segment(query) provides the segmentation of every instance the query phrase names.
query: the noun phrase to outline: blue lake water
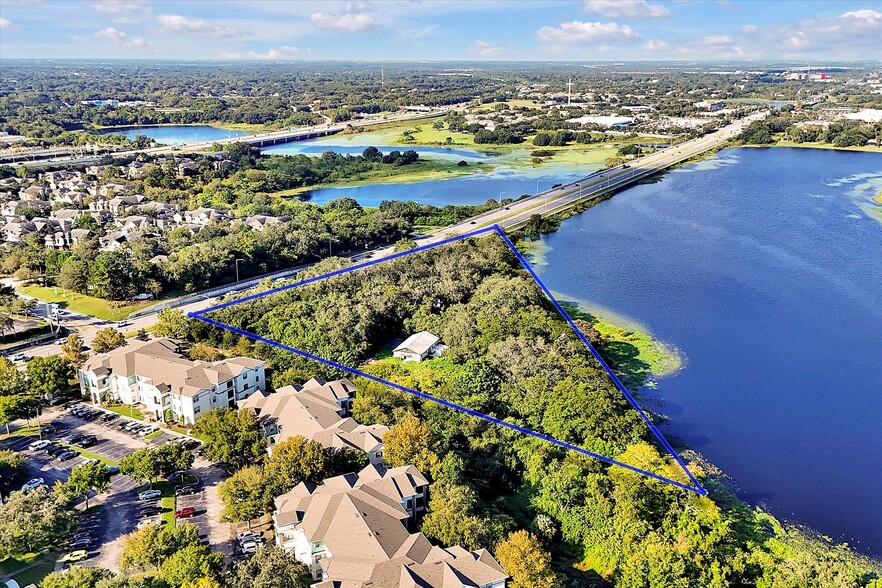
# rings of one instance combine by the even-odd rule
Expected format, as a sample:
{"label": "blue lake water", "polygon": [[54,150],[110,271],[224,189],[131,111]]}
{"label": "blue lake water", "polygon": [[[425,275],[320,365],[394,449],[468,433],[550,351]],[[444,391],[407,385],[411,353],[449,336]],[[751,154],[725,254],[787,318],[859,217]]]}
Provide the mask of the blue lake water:
{"label": "blue lake water", "polygon": [[815,149],[727,149],[711,159],[663,176],[657,183],[636,186],[563,223],[561,230],[542,239],[550,250],[537,260],[543,281],[553,290],[591,306],[628,317],[648,328],[657,338],[676,345],[688,358],[684,370],[643,394],[662,400],[657,409],[672,418],[664,434],[680,437],[736,480],[743,498],[766,505],[777,516],[801,522],[864,551],[882,554],[882,293],[882,215],[869,200],[882,189],[882,155]]}
{"label": "blue lake water", "polygon": [[[333,143],[326,140],[321,141],[313,141],[293,142],[269,146],[262,149],[263,153],[282,155],[289,155],[304,154],[312,157],[319,156],[326,151],[332,151],[343,154],[361,155],[367,146],[341,143]],[[410,147],[406,146],[391,146],[375,145],[379,150],[385,154],[396,150],[400,152],[408,150],[414,150],[422,157],[453,160],[464,160],[471,162],[493,159],[486,154],[469,149],[419,146]]]}
{"label": "blue lake water", "polygon": [[317,189],[302,194],[310,203],[323,204],[335,199],[345,197],[353,198],[363,206],[377,206],[384,200],[414,201],[439,206],[465,204],[484,204],[488,199],[517,198],[525,194],[535,194],[538,186],[540,191],[549,189],[554,184],[577,180],[593,170],[576,173],[573,169],[552,169],[544,166],[537,168],[501,168],[491,172],[445,179],[403,184],[374,184],[351,187]]}
{"label": "blue lake water", "polygon": [[160,143],[168,145],[179,144],[185,144],[239,137],[248,134],[246,131],[230,130],[204,125],[170,125],[166,126],[142,126],[124,127],[103,131],[106,134],[116,133],[125,135],[128,139],[133,139],[138,135],[145,135]]}

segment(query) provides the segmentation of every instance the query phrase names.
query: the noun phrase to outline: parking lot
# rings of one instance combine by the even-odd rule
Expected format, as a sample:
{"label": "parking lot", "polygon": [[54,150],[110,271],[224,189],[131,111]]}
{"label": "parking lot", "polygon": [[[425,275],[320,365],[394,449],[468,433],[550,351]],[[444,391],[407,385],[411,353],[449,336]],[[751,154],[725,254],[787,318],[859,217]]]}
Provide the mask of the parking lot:
{"label": "parking lot", "polygon": [[[92,540],[88,557],[76,565],[99,566],[117,570],[122,547],[122,536],[135,530],[140,520],[147,518],[157,523],[161,515],[141,518],[142,508],[152,504],[160,508],[160,500],[139,501],[135,491],[143,484],[121,474],[111,476],[111,486],[109,492],[90,499],[91,510],[81,520],[82,532]],[[164,430],[149,440],[121,429],[121,424],[137,422],[132,419],[104,411],[85,419],[58,407],[50,407],[40,418],[42,426],[51,425],[56,430],[42,437],[58,445],[71,434],[94,435],[98,441],[84,450],[73,446],[78,453],[85,451],[115,463],[141,448],[160,445],[181,437]],[[198,480],[197,491],[190,495],[177,497],[176,510],[192,506],[196,511],[193,517],[176,520],[175,525],[185,521],[196,524],[203,541],[228,554],[233,550],[228,542],[231,532],[230,525],[220,523],[220,505],[212,503],[217,501],[216,484],[227,475],[222,469],[198,457],[187,483]],[[48,486],[68,478],[72,469],[86,460],[82,454],[62,462],[43,450],[31,451],[28,447],[37,437],[13,435],[0,441],[0,448],[19,451],[28,457],[26,464],[29,476],[43,478]],[[59,561],[55,569],[62,569],[69,564]],[[105,421],[104,414],[113,414]]]}

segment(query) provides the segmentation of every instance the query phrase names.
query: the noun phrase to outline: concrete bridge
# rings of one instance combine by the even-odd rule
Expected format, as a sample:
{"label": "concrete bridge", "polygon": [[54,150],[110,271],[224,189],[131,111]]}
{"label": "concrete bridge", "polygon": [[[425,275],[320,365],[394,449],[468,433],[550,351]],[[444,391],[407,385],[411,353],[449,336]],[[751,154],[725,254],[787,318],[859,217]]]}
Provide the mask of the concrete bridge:
{"label": "concrete bridge", "polygon": [[216,144],[246,143],[259,147],[312,139],[339,133],[349,127],[356,128],[368,127],[383,123],[415,121],[445,115],[457,106],[451,105],[418,112],[404,111],[379,118],[361,119],[344,123],[328,123],[311,127],[259,133],[237,137],[200,142],[177,146],[163,146],[139,150],[133,150],[87,154],[78,154],[79,150],[68,148],[59,148],[17,155],[13,161],[5,162],[0,157],[0,164],[7,163],[29,167],[38,167],[71,164],[89,164],[99,161],[105,154],[117,157],[133,156],[139,153],[154,155],[169,154],[173,152],[184,152],[188,153],[206,151]]}

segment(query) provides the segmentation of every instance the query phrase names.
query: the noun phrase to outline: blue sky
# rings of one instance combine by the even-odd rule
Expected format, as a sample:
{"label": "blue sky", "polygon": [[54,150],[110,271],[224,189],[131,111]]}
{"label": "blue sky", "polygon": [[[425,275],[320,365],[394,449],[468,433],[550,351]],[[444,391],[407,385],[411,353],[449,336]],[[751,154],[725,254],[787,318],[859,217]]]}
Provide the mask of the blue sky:
{"label": "blue sky", "polygon": [[315,59],[400,60],[535,60],[790,59],[820,62],[839,59],[882,60],[882,3],[878,0],[853,1],[667,0],[520,0],[507,2],[492,0],[296,0],[0,0],[0,58],[101,58],[291,60]]}

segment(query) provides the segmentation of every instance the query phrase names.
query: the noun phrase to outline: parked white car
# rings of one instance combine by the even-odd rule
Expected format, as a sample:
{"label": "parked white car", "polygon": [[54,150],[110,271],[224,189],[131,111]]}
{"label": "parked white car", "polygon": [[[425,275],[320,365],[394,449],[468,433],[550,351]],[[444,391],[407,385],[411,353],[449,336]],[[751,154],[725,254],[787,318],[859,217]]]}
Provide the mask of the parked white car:
{"label": "parked white car", "polygon": [[241,549],[244,554],[251,554],[255,553],[258,549],[259,545],[256,541],[252,540],[248,540],[241,543]]}
{"label": "parked white car", "polygon": [[33,442],[28,446],[31,451],[37,451],[43,449],[52,443],[48,440],[39,440]]}
{"label": "parked white car", "polygon": [[261,539],[260,535],[252,531],[248,531],[237,534],[237,540],[240,544],[249,541],[260,541]]}
{"label": "parked white car", "polygon": [[44,478],[34,478],[25,483],[21,488],[23,491],[30,490],[37,488],[45,483]]}
{"label": "parked white car", "polygon": [[161,497],[162,493],[159,489],[152,489],[148,490],[142,492],[138,494],[138,500],[148,500]]}

